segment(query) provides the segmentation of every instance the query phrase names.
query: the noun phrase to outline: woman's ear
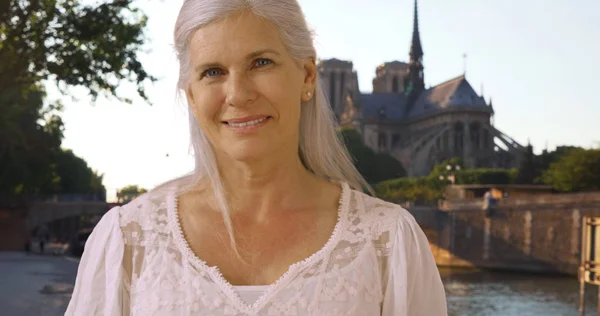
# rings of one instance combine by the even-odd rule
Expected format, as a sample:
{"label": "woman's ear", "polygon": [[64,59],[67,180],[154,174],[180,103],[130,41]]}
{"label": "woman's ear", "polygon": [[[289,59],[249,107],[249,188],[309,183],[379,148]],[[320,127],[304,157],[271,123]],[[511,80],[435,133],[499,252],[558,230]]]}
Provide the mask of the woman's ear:
{"label": "woman's ear", "polygon": [[304,75],[304,81],[302,89],[302,100],[306,101],[310,100],[314,94],[316,80],[317,78],[317,69],[315,61],[313,58],[310,58],[305,61],[303,65]]}

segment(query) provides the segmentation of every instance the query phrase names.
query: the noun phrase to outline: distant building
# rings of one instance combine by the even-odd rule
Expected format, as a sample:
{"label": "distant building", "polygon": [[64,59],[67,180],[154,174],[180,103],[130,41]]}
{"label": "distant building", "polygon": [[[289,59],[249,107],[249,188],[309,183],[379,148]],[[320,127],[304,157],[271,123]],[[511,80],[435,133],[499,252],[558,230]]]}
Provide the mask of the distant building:
{"label": "distant building", "polygon": [[511,168],[518,167],[525,151],[524,147],[494,127],[491,119],[495,113],[492,104],[476,93],[463,74],[433,87],[426,88],[424,82],[423,50],[419,34],[417,1],[415,0],[413,33],[408,63],[397,61],[384,63],[377,67],[373,81],[373,93],[366,94],[360,92],[356,73],[351,62],[334,59],[319,61],[318,68],[333,110],[341,126],[356,128],[362,136],[364,143],[377,152],[387,152],[403,163],[410,177],[427,175],[433,166],[449,158],[462,156],[466,167],[474,168],[483,167]]}

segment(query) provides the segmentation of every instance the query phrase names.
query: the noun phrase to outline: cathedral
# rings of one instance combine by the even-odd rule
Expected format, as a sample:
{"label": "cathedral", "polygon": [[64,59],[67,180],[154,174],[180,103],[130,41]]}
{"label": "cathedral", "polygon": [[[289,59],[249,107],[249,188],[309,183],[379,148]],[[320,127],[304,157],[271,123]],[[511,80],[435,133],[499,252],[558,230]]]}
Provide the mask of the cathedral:
{"label": "cathedral", "polygon": [[375,151],[388,153],[400,161],[406,169],[409,176],[426,176],[434,166],[451,157],[461,157],[468,168],[513,168],[519,166],[526,148],[493,126],[494,109],[491,100],[488,102],[473,89],[464,74],[429,88],[425,88],[424,77],[423,53],[419,32],[417,0],[414,1],[414,23],[408,63],[397,61],[386,62],[377,67],[373,81],[372,93],[361,93],[359,89],[357,75],[352,62],[333,59],[319,61],[318,69],[331,105],[340,125],[356,129],[362,137],[364,143]]}

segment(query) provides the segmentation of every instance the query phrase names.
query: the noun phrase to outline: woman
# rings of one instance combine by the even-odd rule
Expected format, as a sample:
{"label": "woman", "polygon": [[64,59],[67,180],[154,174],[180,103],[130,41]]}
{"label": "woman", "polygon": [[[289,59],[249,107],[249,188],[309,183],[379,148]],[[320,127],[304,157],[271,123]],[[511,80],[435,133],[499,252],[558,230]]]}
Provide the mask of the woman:
{"label": "woman", "polygon": [[336,133],[334,122],[317,74],[315,49],[304,16],[295,0],[185,0],[175,27],[175,43],[180,65],[179,89],[184,92],[189,105],[191,135],[197,167],[191,175],[168,183],[124,206],[112,209],[102,218],[87,242],[67,315],[447,315],[444,290],[425,236],[408,212],[396,205],[373,198],[361,192],[367,185],[354,167]]}

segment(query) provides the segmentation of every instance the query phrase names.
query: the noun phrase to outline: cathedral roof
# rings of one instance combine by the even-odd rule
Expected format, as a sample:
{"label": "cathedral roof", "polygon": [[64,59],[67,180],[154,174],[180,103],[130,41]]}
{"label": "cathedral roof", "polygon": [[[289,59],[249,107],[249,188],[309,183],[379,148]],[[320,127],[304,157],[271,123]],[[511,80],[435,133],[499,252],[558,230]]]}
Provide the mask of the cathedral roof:
{"label": "cathedral roof", "polygon": [[478,109],[492,111],[490,107],[486,103],[484,98],[478,95],[466,79],[464,75],[455,78],[428,89],[423,92],[416,101],[410,110],[409,117],[415,117],[424,115],[431,111],[455,108],[463,108]]}
{"label": "cathedral roof", "polygon": [[399,120],[403,119],[406,111],[407,100],[405,94],[391,93],[374,93],[370,94],[360,94],[359,104],[363,120],[364,119],[378,119]]}

